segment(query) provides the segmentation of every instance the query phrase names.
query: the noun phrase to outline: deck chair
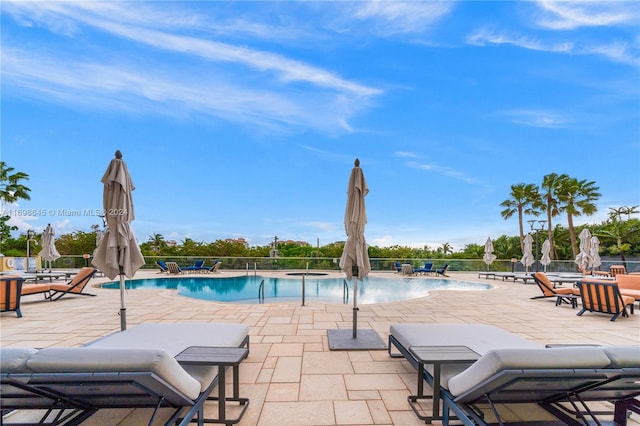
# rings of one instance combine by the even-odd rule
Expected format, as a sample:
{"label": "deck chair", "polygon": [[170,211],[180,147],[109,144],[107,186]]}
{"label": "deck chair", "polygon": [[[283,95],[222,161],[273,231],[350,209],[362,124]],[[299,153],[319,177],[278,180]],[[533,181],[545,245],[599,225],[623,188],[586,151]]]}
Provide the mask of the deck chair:
{"label": "deck chair", "polygon": [[582,310],[576,315],[580,316],[587,311],[609,314],[613,315],[609,321],[615,321],[619,316],[628,317],[627,307],[629,307],[632,315],[634,312],[634,305],[635,299],[631,296],[623,296],[621,293],[617,283],[598,281],[589,281],[584,279],[578,283],[582,300]]}
{"label": "deck chair", "polygon": [[24,296],[36,294],[43,294],[45,299],[51,300],[51,290],[50,285],[41,283],[23,283],[21,291],[21,296]]}
{"label": "deck chair", "polygon": [[536,272],[531,275],[543,294],[541,295],[532,297],[531,299],[550,298],[556,297],[556,307],[564,303],[570,304],[572,308],[576,308],[578,299],[580,295],[580,291],[578,289],[570,288],[555,288],[545,273],[541,272]]}
{"label": "deck chair", "polygon": [[171,274],[182,274],[183,272],[182,268],[175,262],[166,262],[166,265],[168,269],[168,273]]}
{"label": "deck chair", "polygon": [[210,268],[204,268],[206,269],[208,273],[219,273],[219,269],[221,266],[223,261],[219,260],[215,262],[214,263]]}
{"label": "deck chair", "polygon": [[414,269],[414,273],[418,274],[423,273],[421,274],[430,273],[435,273],[436,271],[432,269],[433,263],[425,263],[422,267]]}
{"label": "deck chair", "polygon": [[395,262],[395,266],[396,272],[400,273],[401,271],[402,273],[402,263],[400,262]]}
{"label": "deck chair", "polygon": [[203,260],[196,260],[193,265],[181,269],[184,271],[191,272],[195,272],[203,270],[207,270],[210,268],[205,268],[204,265],[205,261]]}
{"label": "deck chair", "polygon": [[84,267],[66,284],[56,284],[54,283],[49,285],[51,292],[50,300],[57,300],[67,294],[87,296],[95,296],[95,294],[86,293],[83,290],[95,273],[96,269],[92,267]]}
{"label": "deck chair", "polygon": [[447,269],[448,271],[449,265],[447,262],[441,269],[435,271],[436,273],[436,275],[441,275],[447,277],[446,273]]}
{"label": "deck chair", "polygon": [[159,273],[169,272],[169,270],[166,264],[163,260],[158,260],[155,265],[159,267],[160,271]]}
{"label": "deck chair", "polygon": [[609,269],[609,275],[612,277],[616,277],[616,275],[621,274],[627,274],[626,269],[624,265],[611,265]]}
{"label": "deck chair", "polygon": [[9,312],[11,311],[16,312],[17,317],[21,319],[22,315],[20,308],[21,291],[23,283],[23,279],[19,277],[10,276],[12,277],[4,277],[0,278],[0,312]]}
{"label": "deck chair", "polygon": [[[239,397],[239,371],[228,363],[218,366],[216,360],[201,362],[180,361],[176,357],[187,348],[196,347],[210,349],[245,348],[244,358],[248,355],[249,345],[248,327],[240,324],[222,323],[165,323],[161,324],[143,324],[98,339],[82,347],[34,349],[30,348],[0,348],[0,389],[3,410],[44,410],[32,414],[43,416],[39,424],[80,424],[101,409],[120,408],[147,408],[136,415],[138,425],[142,416],[150,413],[148,424],[186,425],[192,422],[233,424],[240,421],[249,403],[248,399]],[[226,397],[221,388],[226,368],[233,368],[233,395]],[[218,419],[205,419],[204,403],[208,400],[218,400]],[[235,419],[226,417],[224,407],[227,401],[239,402],[241,410]],[[218,397],[209,396],[217,386]]]}
{"label": "deck chair", "polygon": [[[448,381],[448,388],[442,394],[444,408],[442,425],[449,425],[449,413],[453,412],[464,425],[486,425],[495,422],[499,424],[506,420],[502,415],[512,417],[517,408],[517,404],[535,403],[568,425],[603,424],[599,416],[608,415],[620,416],[627,413],[620,413],[640,392],[636,383],[640,376],[639,347],[598,347],[571,346],[562,348],[492,350],[484,355],[474,364]],[[588,402],[614,402],[617,413],[602,413],[590,408]]]}

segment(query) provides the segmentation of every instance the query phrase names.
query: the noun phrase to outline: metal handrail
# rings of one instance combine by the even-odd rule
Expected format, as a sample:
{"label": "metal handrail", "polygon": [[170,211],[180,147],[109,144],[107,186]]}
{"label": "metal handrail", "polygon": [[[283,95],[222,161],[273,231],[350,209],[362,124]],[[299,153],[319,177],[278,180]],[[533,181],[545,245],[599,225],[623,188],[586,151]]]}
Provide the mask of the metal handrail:
{"label": "metal handrail", "polygon": [[349,289],[347,281],[344,278],[343,280],[343,302],[344,304],[348,303],[349,293]]}
{"label": "metal handrail", "polygon": [[259,303],[264,303],[264,297],[265,299],[264,292],[264,278],[259,285],[258,293],[258,297]]}

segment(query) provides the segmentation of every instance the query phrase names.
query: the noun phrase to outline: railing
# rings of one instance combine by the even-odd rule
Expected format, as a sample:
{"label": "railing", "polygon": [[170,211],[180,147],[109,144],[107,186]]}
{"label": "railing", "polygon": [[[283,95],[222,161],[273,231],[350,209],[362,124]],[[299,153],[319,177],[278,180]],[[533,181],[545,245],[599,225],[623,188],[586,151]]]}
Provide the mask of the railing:
{"label": "railing", "polygon": [[[339,270],[339,258],[282,258],[213,257],[195,256],[145,256],[146,264],[143,269],[156,269],[156,260],[174,261],[183,266],[188,266],[193,264],[195,260],[205,260],[205,264],[210,265],[216,260],[222,260],[222,269],[245,270],[249,273],[250,265],[253,265],[254,275],[259,270]],[[442,267],[445,263],[449,263],[449,270],[455,272],[476,272],[481,271],[524,272],[524,267],[519,261],[515,262],[508,260],[496,260],[488,268],[482,259],[403,259],[395,258],[391,259],[374,258],[370,260],[372,271],[396,271],[395,262],[410,263],[414,268],[422,266],[426,262],[432,262],[434,269]],[[608,271],[610,265],[625,264],[627,272],[640,272],[640,257],[628,258],[625,263],[618,257],[603,257],[601,266],[596,269]],[[53,262],[52,268],[63,269],[80,268],[91,264],[91,259],[84,259],[82,255],[72,256],[65,255]],[[554,260],[546,268],[548,272],[577,272],[577,267],[573,260]],[[530,269],[532,271],[545,270],[537,261]]]}
{"label": "railing", "polygon": [[343,281],[343,303],[346,304],[348,303],[349,289],[347,281],[344,278]]}
{"label": "railing", "polygon": [[258,293],[258,299],[260,304],[264,303],[264,297],[265,299],[264,292],[264,280],[262,280],[259,286]]}

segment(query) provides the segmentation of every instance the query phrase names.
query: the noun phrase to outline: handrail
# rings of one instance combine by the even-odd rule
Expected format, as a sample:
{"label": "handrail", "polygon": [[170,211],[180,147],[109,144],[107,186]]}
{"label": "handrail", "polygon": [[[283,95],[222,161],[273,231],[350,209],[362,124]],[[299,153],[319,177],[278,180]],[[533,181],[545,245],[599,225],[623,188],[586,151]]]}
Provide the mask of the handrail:
{"label": "handrail", "polygon": [[302,275],[302,306],[305,306],[305,292],[306,294],[305,287],[305,275]]}
{"label": "handrail", "polygon": [[264,278],[259,285],[258,293],[258,297],[259,303],[264,303]]}
{"label": "handrail", "polygon": [[349,288],[348,285],[347,281],[344,279],[343,280],[343,302],[344,304],[348,303]]}

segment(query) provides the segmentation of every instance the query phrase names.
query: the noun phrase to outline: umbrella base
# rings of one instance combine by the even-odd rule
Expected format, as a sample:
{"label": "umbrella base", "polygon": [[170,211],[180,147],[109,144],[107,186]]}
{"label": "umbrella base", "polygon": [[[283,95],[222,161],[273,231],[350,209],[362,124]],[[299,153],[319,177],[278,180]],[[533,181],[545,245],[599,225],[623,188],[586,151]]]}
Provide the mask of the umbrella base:
{"label": "umbrella base", "polygon": [[330,350],[386,350],[387,346],[377,333],[372,329],[358,329],[356,338],[353,337],[353,329],[338,329],[336,330],[328,330],[328,338]]}

